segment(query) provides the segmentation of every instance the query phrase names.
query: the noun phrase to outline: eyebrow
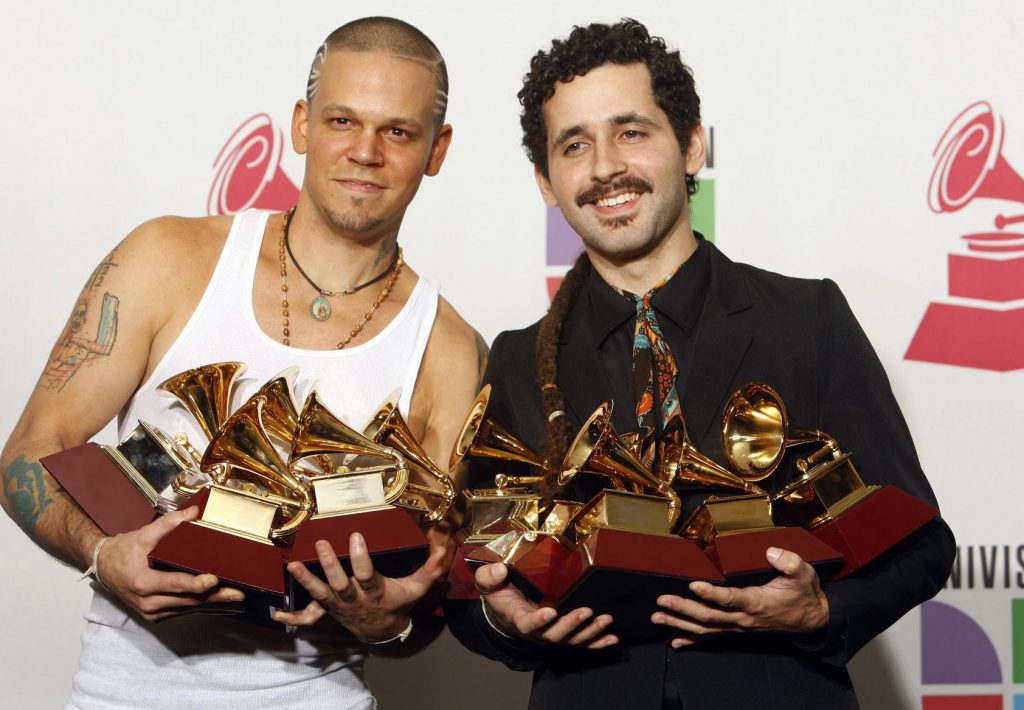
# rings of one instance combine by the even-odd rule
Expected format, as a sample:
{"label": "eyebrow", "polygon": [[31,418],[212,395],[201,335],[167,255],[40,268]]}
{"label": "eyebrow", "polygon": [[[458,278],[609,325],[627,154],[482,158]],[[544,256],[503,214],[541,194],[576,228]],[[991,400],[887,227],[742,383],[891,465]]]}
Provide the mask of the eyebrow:
{"label": "eyebrow", "polygon": [[[631,112],[610,117],[607,121],[610,125],[618,126],[632,124],[638,124],[654,128],[659,125],[653,120],[636,112]],[[554,141],[554,145],[560,145],[572,138],[584,132],[586,124],[576,124],[560,132]]]}
{"label": "eyebrow", "polygon": [[[392,126],[405,126],[410,127],[419,132],[423,132],[423,128],[421,123],[413,118],[401,117],[389,117],[380,122],[385,125]],[[324,106],[321,110],[322,113],[337,112],[349,114],[358,117],[360,112],[346,105],[337,103],[332,103]]]}

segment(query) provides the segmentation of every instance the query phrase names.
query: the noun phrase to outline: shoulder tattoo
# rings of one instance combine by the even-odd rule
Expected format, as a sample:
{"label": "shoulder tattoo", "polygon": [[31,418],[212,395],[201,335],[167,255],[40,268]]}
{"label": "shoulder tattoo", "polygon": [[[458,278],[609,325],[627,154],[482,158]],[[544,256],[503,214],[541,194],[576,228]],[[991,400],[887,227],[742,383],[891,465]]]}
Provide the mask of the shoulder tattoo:
{"label": "shoulder tattoo", "polygon": [[[104,282],[111,269],[118,267],[114,260],[116,248],[95,269],[88,280],[65,328],[53,349],[38,386],[47,389],[60,391],[83,366],[96,359],[110,355],[116,342],[119,299],[113,294],[103,290]],[[99,308],[95,308],[95,303],[102,290]]]}

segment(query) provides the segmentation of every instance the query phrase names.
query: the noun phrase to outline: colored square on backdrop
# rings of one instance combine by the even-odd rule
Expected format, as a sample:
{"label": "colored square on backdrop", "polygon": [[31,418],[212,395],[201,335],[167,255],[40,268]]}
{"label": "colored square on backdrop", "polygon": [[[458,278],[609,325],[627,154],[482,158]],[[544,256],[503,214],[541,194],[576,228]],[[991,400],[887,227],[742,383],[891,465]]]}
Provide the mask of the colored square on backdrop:
{"label": "colored square on backdrop", "polygon": [[715,242],[715,181],[711,179],[700,179],[698,183],[698,189],[691,202],[691,223],[694,230],[700,233],[710,242]]}
{"label": "colored square on backdrop", "polygon": [[944,696],[922,696],[922,710],[1003,710],[1003,695],[946,695]]}
{"label": "colored square on backdrop", "polygon": [[[1013,679],[1015,683],[1024,683],[1024,599],[1012,599],[1012,638],[1013,660]],[[1015,705],[1015,710],[1024,710],[1024,708],[1019,708]]]}

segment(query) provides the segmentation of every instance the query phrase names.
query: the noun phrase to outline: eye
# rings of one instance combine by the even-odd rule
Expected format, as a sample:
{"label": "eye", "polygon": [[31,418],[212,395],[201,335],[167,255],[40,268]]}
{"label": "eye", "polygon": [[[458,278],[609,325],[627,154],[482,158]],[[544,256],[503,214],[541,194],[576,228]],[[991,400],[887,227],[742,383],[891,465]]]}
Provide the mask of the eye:
{"label": "eye", "polygon": [[407,138],[411,135],[405,130],[401,128],[391,128],[388,132],[389,136],[397,138]]}
{"label": "eye", "polygon": [[623,139],[627,141],[635,141],[639,140],[644,137],[644,133],[636,129],[626,129],[622,134]]}
{"label": "eye", "polygon": [[578,142],[573,142],[566,145],[563,151],[565,155],[571,155],[580,153],[585,147],[585,144],[582,142],[576,141]]}
{"label": "eye", "polygon": [[332,124],[339,126],[347,126],[351,124],[351,120],[346,117],[335,117],[330,119]]}

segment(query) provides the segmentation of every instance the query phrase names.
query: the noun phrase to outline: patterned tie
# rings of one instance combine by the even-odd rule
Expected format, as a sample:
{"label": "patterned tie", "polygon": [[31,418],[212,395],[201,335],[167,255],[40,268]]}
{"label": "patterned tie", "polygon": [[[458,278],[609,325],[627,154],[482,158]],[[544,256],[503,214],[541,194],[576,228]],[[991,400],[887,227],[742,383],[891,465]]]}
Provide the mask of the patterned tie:
{"label": "patterned tie", "polygon": [[[660,431],[671,416],[680,410],[676,386],[677,366],[668,344],[664,337],[655,312],[651,306],[651,297],[677,272],[678,268],[666,276],[653,288],[642,297],[622,290],[621,294],[634,300],[637,313],[633,341],[633,361],[634,391],[637,397],[636,414],[640,432],[648,428],[653,431]],[[660,415],[656,421],[654,410],[655,402],[659,405]]]}

